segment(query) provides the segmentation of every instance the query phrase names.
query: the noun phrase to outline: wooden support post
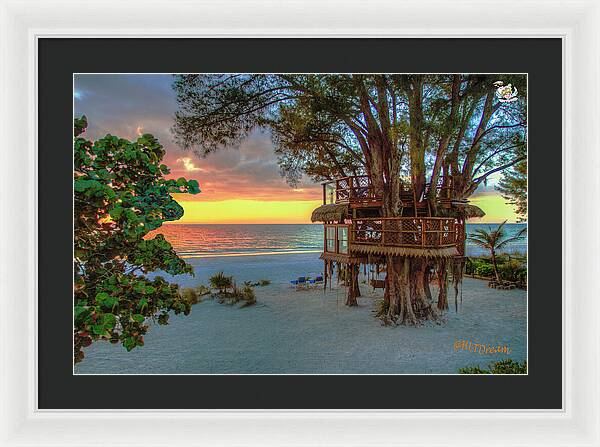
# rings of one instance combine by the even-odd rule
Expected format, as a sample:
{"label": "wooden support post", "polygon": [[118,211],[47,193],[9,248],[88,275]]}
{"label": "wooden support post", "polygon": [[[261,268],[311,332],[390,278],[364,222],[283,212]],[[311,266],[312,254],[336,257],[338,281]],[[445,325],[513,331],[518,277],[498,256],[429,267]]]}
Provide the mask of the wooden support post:
{"label": "wooden support post", "polygon": [[324,183],[322,184],[323,192],[323,204],[324,206],[327,202],[326,201],[326,184]]}

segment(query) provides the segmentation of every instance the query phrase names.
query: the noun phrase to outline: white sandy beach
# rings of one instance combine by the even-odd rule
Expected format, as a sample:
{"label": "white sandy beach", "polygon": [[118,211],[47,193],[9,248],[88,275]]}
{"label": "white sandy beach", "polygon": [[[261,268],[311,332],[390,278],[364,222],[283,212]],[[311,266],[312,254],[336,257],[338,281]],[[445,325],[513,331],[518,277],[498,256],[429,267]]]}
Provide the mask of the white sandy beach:
{"label": "white sandy beach", "polygon": [[[289,280],[304,275],[314,276],[322,272],[322,264],[317,253],[200,258],[186,259],[195,269],[196,277],[184,276],[170,279],[186,287],[208,282],[208,277],[220,270],[234,277],[240,285],[244,280],[270,279],[272,284],[265,287],[255,287],[258,305],[242,309],[207,300],[194,306],[190,316],[172,316],[168,326],[153,326],[145,338],[145,346],[128,353],[120,344],[96,343],[85,350],[86,359],[75,367],[75,374],[347,374],[457,373],[459,367],[476,365],[485,366],[492,361],[508,357],[518,361],[527,360],[527,292],[520,290],[501,291],[488,288],[486,282],[465,277],[462,298],[457,314],[454,310],[454,295],[450,294],[450,310],[444,315],[442,324],[430,324],[420,327],[382,327],[371,311],[383,292],[362,284],[358,309],[344,306],[344,287],[325,291],[321,288],[297,291],[289,286]],[[506,345],[513,351],[509,354],[482,354],[466,351],[455,351],[454,343],[461,340],[495,346]]]}

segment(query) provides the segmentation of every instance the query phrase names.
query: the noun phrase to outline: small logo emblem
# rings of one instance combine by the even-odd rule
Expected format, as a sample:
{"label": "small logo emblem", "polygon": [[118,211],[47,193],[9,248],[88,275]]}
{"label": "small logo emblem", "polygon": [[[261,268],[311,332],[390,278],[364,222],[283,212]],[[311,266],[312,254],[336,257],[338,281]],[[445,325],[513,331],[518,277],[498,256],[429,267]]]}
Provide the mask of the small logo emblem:
{"label": "small logo emblem", "polygon": [[516,87],[513,87],[512,84],[504,85],[503,81],[497,81],[493,84],[496,86],[496,95],[500,102],[512,102],[517,100],[518,91]]}

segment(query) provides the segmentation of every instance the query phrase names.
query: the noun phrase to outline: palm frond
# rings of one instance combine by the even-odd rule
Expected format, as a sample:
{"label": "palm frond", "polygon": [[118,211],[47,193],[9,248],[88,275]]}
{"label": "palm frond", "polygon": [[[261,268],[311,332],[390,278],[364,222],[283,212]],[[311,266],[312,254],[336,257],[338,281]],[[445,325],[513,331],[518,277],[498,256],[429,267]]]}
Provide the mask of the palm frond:
{"label": "palm frond", "polygon": [[484,248],[489,248],[490,246],[490,242],[486,239],[480,239],[476,237],[468,237],[468,240],[472,242],[476,245],[480,246]]}
{"label": "palm frond", "polygon": [[513,242],[524,239],[524,234],[523,236],[524,231],[520,231],[516,236],[506,239],[497,244],[496,248],[499,249],[504,247],[510,243]]}

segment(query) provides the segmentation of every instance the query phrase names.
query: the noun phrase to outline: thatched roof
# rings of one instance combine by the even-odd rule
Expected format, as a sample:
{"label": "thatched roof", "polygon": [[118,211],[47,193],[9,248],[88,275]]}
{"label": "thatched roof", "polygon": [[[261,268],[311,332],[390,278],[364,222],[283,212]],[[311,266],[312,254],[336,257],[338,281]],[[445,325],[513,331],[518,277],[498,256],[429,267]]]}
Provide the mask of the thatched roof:
{"label": "thatched roof", "polygon": [[335,253],[324,252],[320,255],[320,259],[324,260],[337,262],[349,264],[367,264],[367,257],[358,257],[350,255],[339,254]]}
{"label": "thatched roof", "polygon": [[348,204],[327,204],[321,206],[317,208],[312,212],[311,221],[314,222],[338,222],[342,221],[349,216]]}
{"label": "thatched roof", "polygon": [[465,217],[468,218],[481,218],[485,216],[486,214],[482,209],[477,206],[470,204],[469,204],[464,207]]}
{"label": "thatched roof", "polygon": [[485,216],[486,214],[482,209],[477,206],[471,204],[460,202],[453,202],[452,206],[461,210],[464,214],[466,218],[480,218]]}
{"label": "thatched roof", "polygon": [[459,254],[456,246],[440,248],[427,248],[407,247],[385,246],[352,243],[350,249],[355,252],[370,254],[405,256],[418,257],[453,257]]}

